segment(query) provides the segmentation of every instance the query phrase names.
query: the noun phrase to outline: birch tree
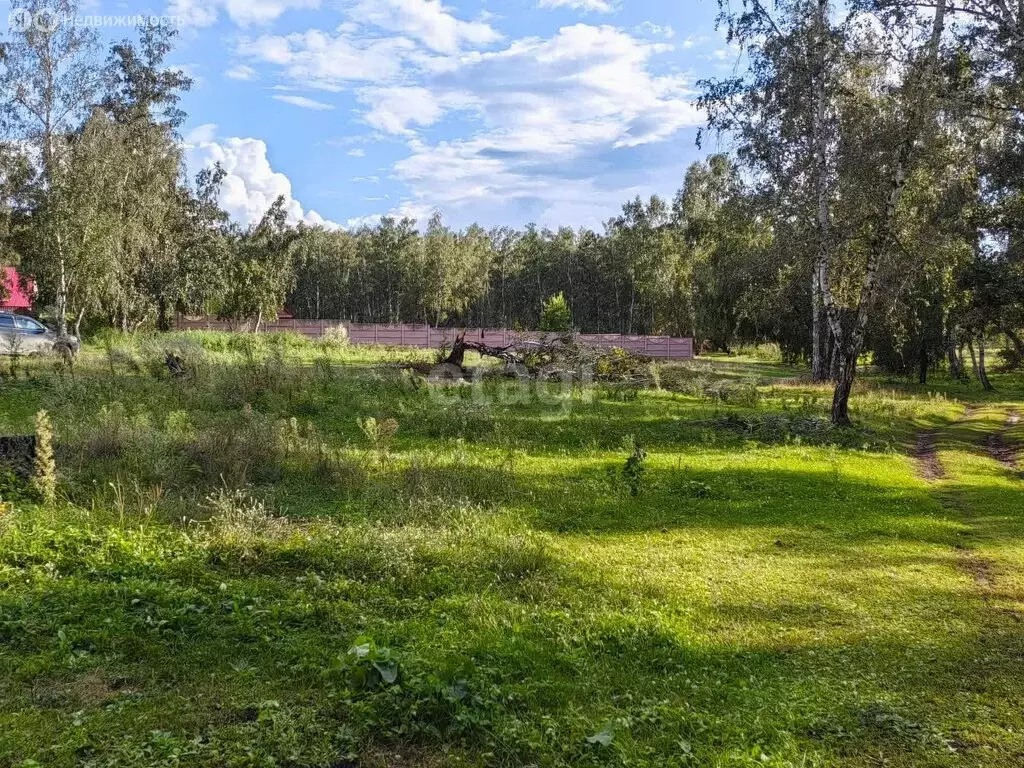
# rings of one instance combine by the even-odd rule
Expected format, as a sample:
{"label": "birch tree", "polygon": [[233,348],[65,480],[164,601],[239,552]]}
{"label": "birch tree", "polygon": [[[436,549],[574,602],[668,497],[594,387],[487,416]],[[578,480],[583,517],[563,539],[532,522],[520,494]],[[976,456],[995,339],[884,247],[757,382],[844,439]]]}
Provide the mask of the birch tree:
{"label": "birch tree", "polygon": [[[101,68],[97,60],[98,40],[94,30],[66,22],[78,13],[78,4],[73,0],[14,0],[11,11],[32,22],[12,29],[12,38],[5,46],[0,69],[3,127],[9,138],[27,143],[35,152],[40,170],[40,183],[44,190],[51,189],[66,166],[67,138],[82,122],[96,98],[101,81]],[[43,259],[54,259],[54,268],[38,271],[51,281],[59,335],[67,335],[67,310],[73,272],[81,272],[72,262],[76,248],[64,240],[65,228],[59,220],[61,206],[53,206],[51,210],[49,237],[46,252],[31,254],[36,263]]]}
{"label": "birch tree", "polygon": [[801,240],[811,244],[810,252],[793,256],[806,259],[803,266],[810,288],[810,354],[814,381],[824,381],[828,375],[824,352],[828,338],[819,275],[836,248],[831,209],[836,186],[834,157],[839,143],[838,77],[850,66],[850,52],[846,46],[850,16],[848,11],[836,21],[829,0],[785,0],[768,8],[759,0],[745,0],[737,11],[727,2],[721,2],[720,24],[725,28],[729,42],[737,46],[747,58],[747,71],[726,79],[703,81],[702,105],[709,111],[709,129],[738,138],[738,160],[754,171],[759,191],[772,197],[779,217],[795,223]]}
{"label": "birch tree", "polygon": [[[833,289],[833,270],[829,260],[818,260],[818,281],[830,328],[837,345],[838,365],[831,415],[833,425],[850,425],[849,400],[856,373],[856,367],[873,306],[880,267],[884,259],[889,257],[897,244],[896,227],[898,210],[908,178],[920,160],[922,147],[937,124],[937,115],[940,108],[938,89],[941,45],[946,22],[946,0],[936,0],[934,12],[924,45],[911,51],[892,98],[896,115],[895,147],[889,152],[881,190],[881,203],[868,221],[871,231],[852,328],[844,324],[844,312]],[[911,47],[915,44],[912,21],[914,12],[898,6],[890,10],[897,24],[907,24]],[[902,64],[890,55],[883,59],[884,72],[882,76],[888,81],[893,75],[892,69]],[[907,39],[892,42],[890,49],[905,50]],[[889,14],[882,14],[883,25]]]}
{"label": "birch tree", "polygon": [[941,46],[946,25],[946,0],[937,0],[931,18],[923,17],[914,4],[868,4],[848,7],[839,23],[831,21],[827,0],[778,4],[778,19],[756,0],[746,0],[743,12],[722,14],[731,38],[744,46],[751,60],[748,76],[704,83],[703,104],[708,108],[710,128],[739,138],[739,159],[754,169],[763,185],[772,189],[783,215],[805,222],[816,240],[811,265],[812,360],[815,376],[822,375],[822,309],[834,348],[835,387],[831,416],[834,425],[849,425],[849,399],[874,302],[881,264],[895,253],[897,216],[906,182],[921,157],[923,146],[935,131],[941,103],[939,92]]}

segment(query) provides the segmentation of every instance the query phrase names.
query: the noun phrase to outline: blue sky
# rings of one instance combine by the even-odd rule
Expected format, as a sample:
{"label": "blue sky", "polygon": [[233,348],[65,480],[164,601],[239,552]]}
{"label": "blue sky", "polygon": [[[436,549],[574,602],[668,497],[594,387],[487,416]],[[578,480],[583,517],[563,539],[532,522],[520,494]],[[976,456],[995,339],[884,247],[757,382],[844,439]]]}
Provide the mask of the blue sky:
{"label": "blue sky", "polygon": [[[220,159],[229,172],[221,201],[242,224],[254,220],[278,192],[288,194],[293,217],[349,227],[384,214],[410,215],[422,221],[435,209],[451,224],[599,226],[633,195],[672,195],[681,183],[686,166],[701,156],[694,139],[703,117],[693,105],[695,82],[703,76],[728,74],[737,60],[713,25],[717,7],[713,0],[312,0],[159,0],[163,5],[112,0],[92,0],[83,13],[157,13],[174,15],[183,25],[174,61],[196,78],[195,90],[184,99],[190,118],[184,130],[193,169]],[[104,28],[104,37],[122,37],[126,30]]]}

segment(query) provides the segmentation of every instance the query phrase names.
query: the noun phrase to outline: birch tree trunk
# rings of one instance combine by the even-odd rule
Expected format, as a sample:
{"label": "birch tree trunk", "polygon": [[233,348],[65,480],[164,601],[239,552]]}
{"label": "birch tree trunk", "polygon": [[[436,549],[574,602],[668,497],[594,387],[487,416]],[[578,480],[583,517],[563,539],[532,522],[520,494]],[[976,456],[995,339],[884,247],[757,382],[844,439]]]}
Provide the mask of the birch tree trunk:
{"label": "birch tree trunk", "polygon": [[63,239],[58,227],[55,236],[55,240],[57,247],[57,264],[58,268],[57,287],[55,298],[55,307],[58,338],[65,338],[67,334],[67,317],[69,288],[68,283],[67,267],[63,245]]}
{"label": "birch tree trunk", "polygon": [[812,74],[815,103],[815,109],[812,124],[812,139],[815,167],[817,207],[817,245],[814,263],[812,267],[812,382],[824,382],[829,374],[824,354],[822,334],[822,320],[823,302],[820,275],[829,270],[829,201],[826,120],[827,101],[826,84],[826,60],[827,52],[825,39],[829,4],[828,0],[818,0],[815,22],[816,30],[815,66]]}

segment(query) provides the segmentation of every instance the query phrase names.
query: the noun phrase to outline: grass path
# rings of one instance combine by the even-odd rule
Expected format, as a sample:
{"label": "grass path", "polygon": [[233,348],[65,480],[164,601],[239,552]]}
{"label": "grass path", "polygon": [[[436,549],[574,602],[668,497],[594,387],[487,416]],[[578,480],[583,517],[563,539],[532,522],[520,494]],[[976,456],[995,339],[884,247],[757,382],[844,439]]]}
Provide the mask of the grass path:
{"label": "grass path", "polygon": [[[1024,509],[1024,483],[1017,467],[1018,449],[1012,432],[1019,422],[1017,411],[1007,406],[969,406],[959,418],[944,429],[922,431],[915,456],[919,475],[931,484],[932,490],[945,509],[964,524],[961,540],[955,543],[959,567],[973,580],[975,594],[985,609],[978,613],[979,621],[974,669],[964,670],[964,677],[972,676],[978,681],[961,692],[965,708],[983,710],[989,719],[985,724],[978,722],[964,730],[950,745],[971,764],[1024,765],[1024,741],[1014,731],[1012,707],[1019,707],[1024,699],[1022,634],[1024,618],[1024,560],[1019,542],[1023,530],[1021,516]],[[1006,664],[1019,668],[1015,678],[997,670]],[[999,712],[1002,702],[1010,706]]]}

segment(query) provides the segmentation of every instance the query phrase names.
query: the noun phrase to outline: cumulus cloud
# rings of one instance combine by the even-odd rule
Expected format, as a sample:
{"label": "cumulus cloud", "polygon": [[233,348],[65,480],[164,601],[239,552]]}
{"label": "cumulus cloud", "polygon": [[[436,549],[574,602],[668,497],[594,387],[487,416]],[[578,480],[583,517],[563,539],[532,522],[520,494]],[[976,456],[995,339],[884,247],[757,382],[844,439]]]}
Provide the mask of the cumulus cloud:
{"label": "cumulus cloud", "polygon": [[[286,35],[264,35],[241,41],[240,55],[276,67],[292,87],[354,92],[362,120],[374,129],[373,141],[389,136],[402,138],[408,153],[393,165],[390,178],[407,186],[406,197],[391,213],[421,218],[437,207],[454,214],[493,205],[492,218],[594,222],[601,210],[605,216],[629,195],[651,191],[650,184],[634,190],[635,179],[664,175],[668,188],[678,183],[679,166],[665,167],[672,154],[665,142],[704,120],[685,77],[659,69],[658,58],[674,49],[671,28],[646,22],[631,32],[608,25],[568,25],[549,37],[525,37],[495,47],[500,37],[487,23],[459,21],[437,0],[346,0],[351,19],[330,32],[314,30]],[[335,146],[359,158],[367,153],[339,140]],[[460,112],[459,135],[446,131],[455,112]],[[448,133],[447,141],[425,136],[426,128]]]}
{"label": "cumulus cloud", "polygon": [[207,3],[202,0],[171,0],[167,9],[168,15],[175,17],[179,23],[187,26],[204,27],[214,24],[217,19],[217,11],[214,3]]}
{"label": "cumulus cloud", "polygon": [[559,8],[563,7],[580,11],[602,13],[611,13],[617,10],[615,6],[610,0],[540,0],[538,7],[543,8]]}
{"label": "cumulus cloud", "polygon": [[615,146],[634,146],[664,139],[685,127],[702,123],[702,116],[692,103],[693,95],[683,77],[675,75],[655,76],[648,67],[651,57],[672,49],[670,45],[641,41],[613,27],[578,24],[563,28],[551,39],[530,38],[518,41],[502,51],[477,55],[453,75],[440,81],[472,91],[487,122],[497,129],[493,135],[497,149],[518,153],[565,153],[593,143],[609,143]]}
{"label": "cumulus cloud", "polygon": [[275,100],[305,109],[316,111],[327,111],[335,109],[333,105],[318,101],[307,97],[296,95],[286,95],[278,94],[273,96]]}
{"label": "cumulus cloud", "polygon": [[248,26],[254,24],[265,24],[275,21],[289,9],[316,9],[320,7],[320,0],[170,0],[167,11],[168,15],[174,16],[187,26],[204,27],[213,25],[218,20],[219,10],[223,10],[239,26]]}
{"label": "cumulus cloud", "polygon": [[465,47],[477,47],[489,45],[502,39],[502,35],[484,21],[467,21],[456,18],[439,0],[360,0],[351,8],[351,16],[358,21],[409,36],[421,42],[434,51],[445,54],[455,54]]}
{"label": "cumulus cloud", "polygon": [[265,212],[279,196],[284,196],[289,219],[293,223],[301,222],[332,228],[339,227],[333,222],[326,220],[314,210],[305,211],[299,201],[293,197],[291,182],[285,174],[273,170],[268,157],[266,143],[259,139],[234,137],[219,139],[215,125],[207,124],[195,129],[186,136],[185,141],[190,167],[194,170],[210,168],[219,163],[226,173],[220,192],[220,204],[238,224],[249,226],[260,221]]}

